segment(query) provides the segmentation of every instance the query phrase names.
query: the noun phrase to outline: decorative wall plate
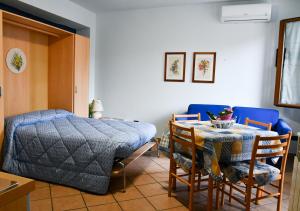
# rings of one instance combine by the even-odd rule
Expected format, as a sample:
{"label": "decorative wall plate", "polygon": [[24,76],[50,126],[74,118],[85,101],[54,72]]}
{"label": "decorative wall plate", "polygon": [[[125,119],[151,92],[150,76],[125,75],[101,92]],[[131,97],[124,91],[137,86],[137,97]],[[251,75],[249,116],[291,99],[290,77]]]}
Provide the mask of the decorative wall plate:
{"label": "decorative wall plate", "polygon": [[13,48],[9,50],[6,57],[6,62],[7,66],[12,72],[17,74],[22,72],[25,70],[26,66],[26,56],[24,52],[21,49],[17,48]]}

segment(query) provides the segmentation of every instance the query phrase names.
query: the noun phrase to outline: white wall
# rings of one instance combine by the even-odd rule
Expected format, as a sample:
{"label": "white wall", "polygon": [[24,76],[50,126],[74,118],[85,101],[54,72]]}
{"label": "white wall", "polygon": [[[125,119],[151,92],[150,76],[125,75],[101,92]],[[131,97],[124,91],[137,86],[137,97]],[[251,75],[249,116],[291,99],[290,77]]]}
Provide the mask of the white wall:
{"label": "white wall", "polygon": [[95,69],[96,37],[96,14],[72,2],[68,0],[19,0],[19,1],[33,6],[46,11],[62,17],[75,22],[81,24],[90,28],[90,74],[89,93],[90,99],[94,98],[95,92],[95,75],[96,67]]}
{"label": "white wall", "polygon": [[[289,17],[299,16],[300,4],[299,0],[273,0],[274,6],[273,23],[223,24],[219,22],[220,4],[207,4],[179,7],[172,7],[130,11],[101,14],[97,14],[97,32],[100,37],[97,47],[97,61],[96,65],[102,67],[96,74],[96,96],[102,98],[104,102],[105,115],[130,119],[135,119],[155,123],[160,134],[172,112],[184,112],[190,103],[201,103],[224,104],[244,106],[272,106],[274,85],[274,53],[277,45],[276,41],[279,19]],[[214,84],[207,84],[191,83],[192,71],[192,55],[194,51],[217,51],[216,79]],[[186,83],[163,82],[164,56],[165,51],[187,51],[186,72]],[[293,114],[289,116],[290,110],[284,108],[283,113],[290,118]],[[299,117],[299,110],[294,111]]]}

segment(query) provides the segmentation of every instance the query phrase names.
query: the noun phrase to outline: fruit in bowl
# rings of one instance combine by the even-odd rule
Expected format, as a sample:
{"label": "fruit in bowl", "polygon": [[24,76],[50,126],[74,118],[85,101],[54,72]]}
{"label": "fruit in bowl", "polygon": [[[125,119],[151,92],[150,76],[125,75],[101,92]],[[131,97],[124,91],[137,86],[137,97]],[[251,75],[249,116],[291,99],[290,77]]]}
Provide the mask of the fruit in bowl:
{"label": "fruit in bowl", "polygon": [[232,120],[232,118],[233,112],[231,108],[225,108],[223,111],[219,112],[219,118],[222,120]]}
{"label": "fruit in bowl", "polygon": [[232,120],[232,118],[233,112],[231,108],[225,108],[224,110],[218,113],[218,116],[214,115],[213,113],[208,111],[206,112],[210,119],[213,120]]}
{"label": "fruit in bowl", "polygon": [[206,112],[207,114],[211,120],[212,125],[217,128],[227,129],[231,127],[235,122],[235,119],[232,118],[233,112],[231,108],[227,108],[220,112],[219,112],[218,116],[217,116],[210,112]]}

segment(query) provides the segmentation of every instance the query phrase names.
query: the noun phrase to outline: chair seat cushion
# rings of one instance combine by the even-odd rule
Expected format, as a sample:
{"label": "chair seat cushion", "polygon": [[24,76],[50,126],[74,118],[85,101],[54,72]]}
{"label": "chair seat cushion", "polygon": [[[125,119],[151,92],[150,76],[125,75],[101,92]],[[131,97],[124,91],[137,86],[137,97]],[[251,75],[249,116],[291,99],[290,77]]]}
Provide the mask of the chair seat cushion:
{"label": "chair seat cushion", "polygon": [[[279,169],[275,167],[259,161],[256,161],[254,168],[254,173],[255,182],[258,186],[262,186],[270,183],[276,180],[280,174],[280,170]],[[225,175],[231,182],[235,183],[249,176],[250,165],[249,161],[245,161],[247,162],[237,162],[233,163],[229,166],[226,167],[223,171]]]}
{"label": "chair seat cushion", "polygon": [[[192,166],[192,159],[191,155],[179,153],[173,153],[173,157],[177,165],[183,169],[184,171],[188,173],[191,170]],[[199,170],[203,168],[203,163],[201,158],[198,158],[196,162],[196,168],[199,169]]]}

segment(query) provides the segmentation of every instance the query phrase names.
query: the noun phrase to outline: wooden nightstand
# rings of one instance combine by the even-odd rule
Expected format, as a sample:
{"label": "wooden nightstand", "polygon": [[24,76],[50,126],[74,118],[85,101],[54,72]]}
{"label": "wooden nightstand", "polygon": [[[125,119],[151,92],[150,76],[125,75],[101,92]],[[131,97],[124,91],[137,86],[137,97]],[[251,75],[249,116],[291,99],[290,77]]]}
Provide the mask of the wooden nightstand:
{"label": "wooden nightstand", "polygon": [[18,184],[18,186],[9,190],[6,192],[0,194],[0,211],[29,211],[30,209],[30,204],[29,193],[34,190],[35,187],[34,180],[14,175],[2,172],[0,172],[0,178],[16,181]]}

